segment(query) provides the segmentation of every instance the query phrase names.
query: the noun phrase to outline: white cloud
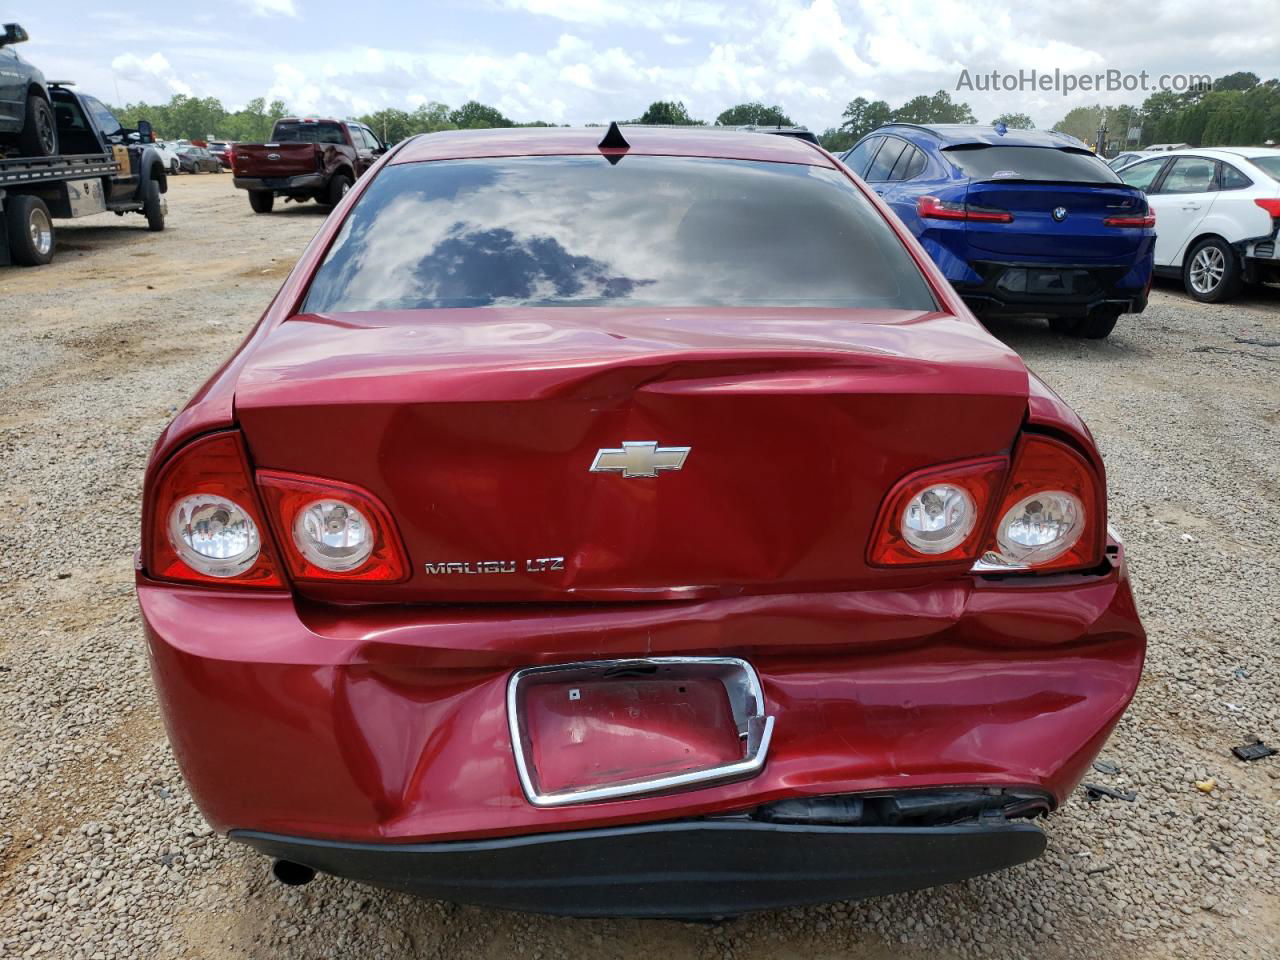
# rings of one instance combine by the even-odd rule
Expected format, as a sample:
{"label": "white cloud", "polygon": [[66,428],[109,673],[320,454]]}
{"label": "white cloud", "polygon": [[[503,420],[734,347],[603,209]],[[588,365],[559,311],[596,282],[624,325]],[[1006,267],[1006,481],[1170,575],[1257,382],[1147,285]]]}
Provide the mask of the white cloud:
{"label": "white cloud", "polygon": [[[1145,94],[1092,92],[1066,97],[1041,92],[991,93],[955,89],[960,72],[1016,71],[1021,68],[1078,72],[1224,73],[1248,69],[1265,78],[1280,75],[1280,32],[1256,28],[1274,18],[1274,0],[1238,0],[1232,15],[1205,23],[1200,8],[1186,1],[1151,5],[1149,0],[1079,0],[1066,18],[1059,0],[1029,0],[1014,7],[987,0],[531,0],[492,0],[434,8],[429,18],[419,7],[368,7],[346,37],[300,15],[304,0],[236,0],[240,8],[278,17],[298,17],[286,30],[219,36],[198,21],[210,11],[174,12],[170,22],[151,26],[106,13],[96,20],[93,39],[70,30],[55,44],[42,43],[39,62],[47,75],[75,77],[87,89],[110,93],[113,76],[97,53],[106,45],[125,52],[111,63],[125,99],[165,99],[175,91],[218,97],[231,107],[263,94],[284,99],[291,110],[344,115],[434,100],[456,105],[473,98],[494,105],[515,119],[581,123],[637,116],[653,99],[682,99],[694,116],[710,120],[732,104],[752,99],[779,104],[797,121],[818,129],[838,124],[846,102],[858,96],[898,103],[944,88],[986,121],[1004,111],[1026,111],[1045,127],[1082,103],[1141,102]],[[1113,25],[1141,23],[1144,42],[1138,45]],[[365,37],[405,37],[403,44],[371,49]]]}
{"label": "white cloud", "polygon": [[241,6],[246,7],[251,15],[264,18],[284,16],[282,17],[299,18],[299,11],[295,0],[238,0]]}
{"label": "white cloud", "polygon": [[177,94],[192,95],[192,87],[179,77],[163,54],[157,51],[144,58],[132,53],[120,54],[111,61],[112,70],[121,78],[149,85],[153,82],[161,83],[169,94]]}

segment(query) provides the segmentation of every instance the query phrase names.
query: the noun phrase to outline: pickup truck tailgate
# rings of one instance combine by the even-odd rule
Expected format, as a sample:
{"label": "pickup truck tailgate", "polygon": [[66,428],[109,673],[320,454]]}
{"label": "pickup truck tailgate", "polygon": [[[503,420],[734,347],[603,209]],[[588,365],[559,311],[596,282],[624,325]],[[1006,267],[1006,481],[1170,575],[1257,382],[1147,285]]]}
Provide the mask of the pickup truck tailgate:
{"label": "pickup truck tailgate", "polygon": [[235,146],[234,163],[234,175],[266,178],[295,176],[321,171],[320,146],[312,143],[267,143],[263,144],[239,144]]}

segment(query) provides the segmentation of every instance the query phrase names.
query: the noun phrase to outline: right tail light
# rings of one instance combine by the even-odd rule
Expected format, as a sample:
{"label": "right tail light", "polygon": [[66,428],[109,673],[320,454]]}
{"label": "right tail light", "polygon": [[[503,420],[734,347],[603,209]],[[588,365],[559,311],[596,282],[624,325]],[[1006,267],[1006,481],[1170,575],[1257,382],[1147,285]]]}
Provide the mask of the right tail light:
{"label": "right tail light", "polygon": [[1011,459],[998,457],[950,463],[912,473],[894,486],[882,505],[867,559],[874,566],[932,566],[965,563],[978,573],[1052,572],[1095,568],[1101,561],[1105,539],[1105,493],[1101,473],[1070,445],[1042,434],[1023,434]]}
{"label": "right tail light", "polygon": [[1049,437],[1031,434],[1022,437],[986,549],[974,569],[980,572],[1027,570],[1041,572],[1091,568],[1101,562],[1105,535],[1105,492],[1099,472],[1069,445]]}

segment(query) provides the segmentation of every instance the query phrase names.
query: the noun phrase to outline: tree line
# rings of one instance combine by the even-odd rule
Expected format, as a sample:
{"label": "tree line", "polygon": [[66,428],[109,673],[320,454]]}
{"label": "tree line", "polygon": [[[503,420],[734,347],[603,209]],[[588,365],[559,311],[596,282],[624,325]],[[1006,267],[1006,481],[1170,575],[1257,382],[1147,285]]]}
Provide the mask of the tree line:
{"label": "tree line", "polygon": [[[1074,108],[1051,128],[1093,145],[1105,123],[1107,153],[1154,143],[1183,142],[1196,146],[1263,144],[1266,140],[1280,141],[1280,79],[1260,80],[1254,73],[1238,72],[1220,78],[1208,89],[1153,94],[1141,104],[1106,108],[1099,105]],[[275,120],[288,114],[284,101],[256,98],[237,111],[227,111],[216,98],[197,98],[178,94],[164,104],[131,103],[113,110],[125,126],[135,126],[138,119],[148,119],[163,139],[201,139],[206,137],[260,143],[268,138]],[[848,103],[839,126],[828,128],[818,136],[824,147],[835,152],[846,150],[866,134],[886,123],[974,123],[978,120],[969,105],[940,90],[931,95],[919,95],[894,108],[886,101],[858,97]],[[357,117],[390,144],[412,135],[444,130],[501,127],[553,126],[543,121],[516,122],[491,106],[472,100],[455,109],[434,100],[410,110],[386,108]],[[792,126],[796,124],[781,106],[752,102],[731,106],[709,121],[692,117],[681,101],[665,100],[652,102],[632,123],[655,124],[737,126],[741,125]],[[1008,112],[991,119],[1012,129],[1032,129],[1035,125],[1026,113]],[[1135,140],[1127,135],[1139,127],[1141,133]]]}
{"label": "tree line", "polygon": [[[1280,142],[1280,79],[1261,80],[1252,72],[1237,72],[1215,80],[1211,89],[1194,89],[1182,93],[1159,92],[1150,96],[1141,104],[1104,108],[1100,104],[1072,109],[1054,128],[1092,143],[1105,123],[1108,152],[1158,143],[1186,143],[1195,147],[1261,145],[1269,140]],[[1138,138],[1129,138],[1129,132],[1139,128]]]}

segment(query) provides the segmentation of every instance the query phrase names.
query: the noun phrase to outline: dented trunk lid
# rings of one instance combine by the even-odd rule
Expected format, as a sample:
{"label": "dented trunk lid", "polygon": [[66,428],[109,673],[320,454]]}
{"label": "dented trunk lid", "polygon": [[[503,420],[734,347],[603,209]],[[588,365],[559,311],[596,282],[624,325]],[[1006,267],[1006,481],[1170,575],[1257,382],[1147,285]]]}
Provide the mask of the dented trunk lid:
{"label": "dented trunk lid", "polygon": [[[643,309],[542,307],[462,309],[297,316],[281,324],[251,353],[237,383],[236,411],[256,467],[297,472],[359,485],[380,498],[392,514],[408,552],[412,576],[400,585],[306,585],[301,592],[324,599],[347,601],[476,601],[688,599],[747,592],[840,589],[891,583],[905,574],[867,566],[867,544],[882,498],[900,477],[923,466],[1009,451],[1027,409],[1028,380],[1020,359],[971,320],[916,311],[829,309]],[[633,476],[665,461],[655,476]]]}

